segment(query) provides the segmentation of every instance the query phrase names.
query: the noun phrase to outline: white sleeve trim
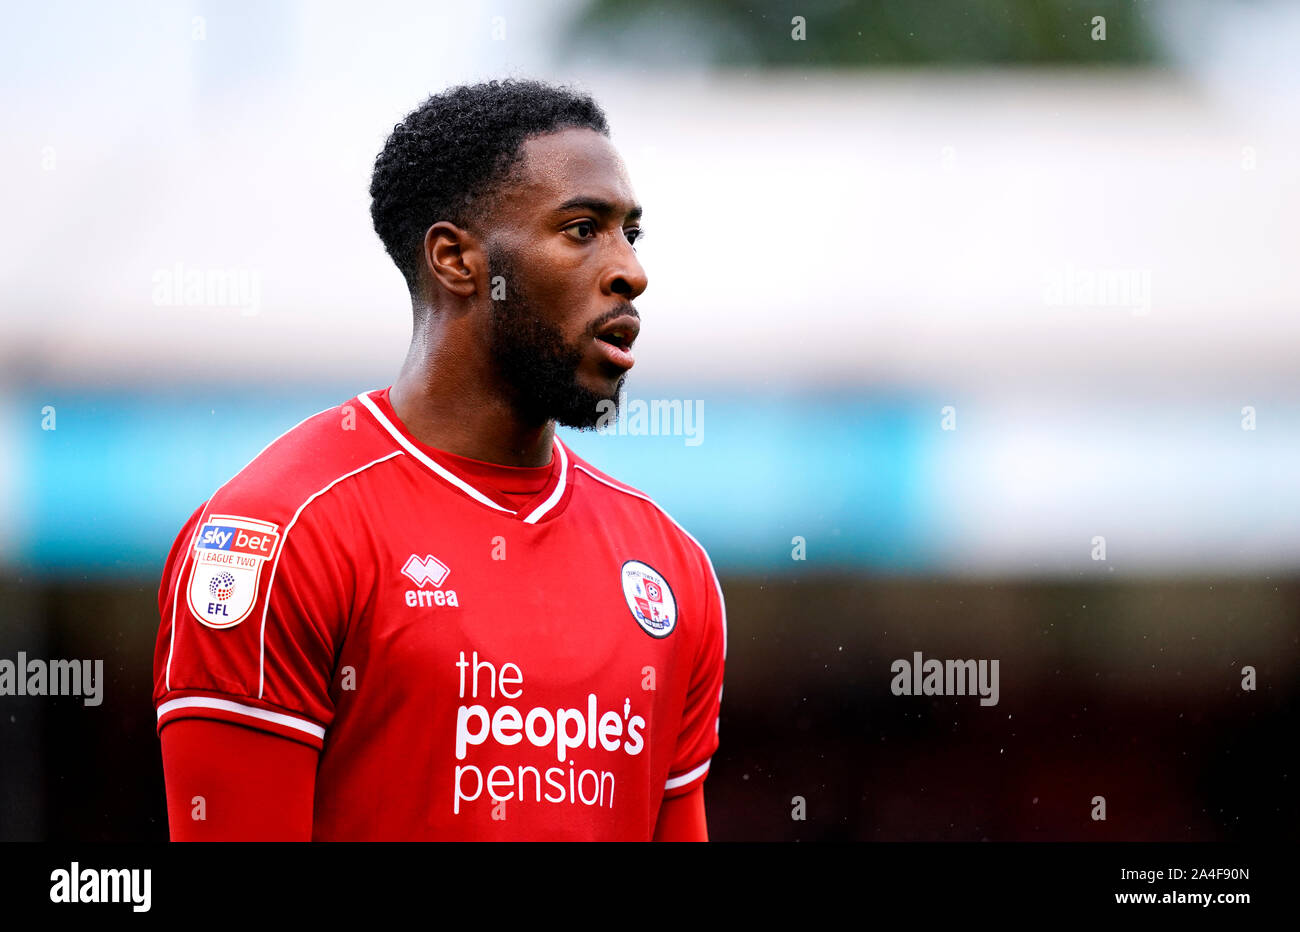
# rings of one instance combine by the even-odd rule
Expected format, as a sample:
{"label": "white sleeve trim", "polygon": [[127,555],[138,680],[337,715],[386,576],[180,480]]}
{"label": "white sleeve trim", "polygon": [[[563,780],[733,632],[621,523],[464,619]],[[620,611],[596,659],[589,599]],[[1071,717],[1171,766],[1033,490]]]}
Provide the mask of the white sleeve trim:
{"label": "white sleeve trim", "polygon": [[665,790],[673,789],[690,783],[705,773],[709,769],[711,758],[700,765],[688,772],[679,776],[669,778],[665,784]]}
{"label": "white sleeve trim", "polygon": [[323,740],[325,735],[325,729],[317,724],[292,716],[238,703],[233,701],[208,697],[184,697],[165,702],[157,708],[157,716],[160,721],[169,712],[186,708],[207,708],[242,714],[257,719],[295,729]]}
{"label": "white sleeve trim", "polygon": [[224,488],[234,482],[236,478],[272,446],[310,420],[331,410],[327,408],[306,418],[271,441],[237,473],[219,487],[202,507],[188,549],[177,572],[177,582],[172,601],[173,607],[172,621],[169,638],[169,646],[165,676],[165,688],[170,690],[170,672],[174,650],[176,623],[176,608],[184,574],[184,570],[193,556],[194,543],[211,512],[212,502]]}
{"label": "white sleeve trim", "polygon": [[307,506],[317,498],[329,491],[341,482],[378,464],[403,454],[399,449],[338,477],[309,497],[298,508],[282,533],[279,545],[272,560],[263,606],[263,614],[261,623],[259,649],[259,682],[258,699],[263,699],[265,678],[265,634],[272,589],[280,560],[287,545],[288,535]]}

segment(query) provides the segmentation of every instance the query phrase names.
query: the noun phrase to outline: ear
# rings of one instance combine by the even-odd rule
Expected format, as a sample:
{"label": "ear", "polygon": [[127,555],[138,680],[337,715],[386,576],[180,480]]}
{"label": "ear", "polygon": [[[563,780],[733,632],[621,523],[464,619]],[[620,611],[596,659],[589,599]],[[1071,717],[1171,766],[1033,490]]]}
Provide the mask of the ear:
{"label": "ear", "polygon": [[476,237],[470,232],[447,221],[439,221],[427,230],[423,242],[422,259],[425,273],[431,280],[453,294],[463,298],[471,297],[477,289],[480,274],[486,275],[486,261],[484,253]]}

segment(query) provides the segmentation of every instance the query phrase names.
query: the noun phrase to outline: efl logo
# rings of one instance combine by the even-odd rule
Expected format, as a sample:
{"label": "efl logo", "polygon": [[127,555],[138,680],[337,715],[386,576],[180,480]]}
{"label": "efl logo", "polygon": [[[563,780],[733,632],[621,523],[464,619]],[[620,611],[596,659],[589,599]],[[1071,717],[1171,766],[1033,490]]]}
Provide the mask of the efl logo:
{"label": "efl logo", "polygon": [[[421,588],[405,591],[405,602],[410,607],[458,607],[458,599],[455,590],[442,590],[441,586],[450,573],[450,569],[435,557],[428,554],[422,559],[412,554],[402,568],[401,572]],[[428,591],[424,587],[430,584],[435,587],[435,591]]]}
{"label": "efl logo", "polygon": [[188,590],[189,606],[196,618],[207,627],[222,629],[236,626],[250,614],[256,601],[262,568],[275,552],[279,538],[278,525],[241,516],[213,515],[198,533],[194,548],[194,559]]}

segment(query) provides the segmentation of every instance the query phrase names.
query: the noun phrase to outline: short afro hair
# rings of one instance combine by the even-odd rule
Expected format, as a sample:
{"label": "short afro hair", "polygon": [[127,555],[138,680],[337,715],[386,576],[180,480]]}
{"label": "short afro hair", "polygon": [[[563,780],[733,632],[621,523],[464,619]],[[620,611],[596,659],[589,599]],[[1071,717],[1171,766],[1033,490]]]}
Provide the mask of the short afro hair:
{"label": "short afro hair", "polygon": [[462,227],[492,210],[498,192],[523,159],[522,144],[529,137],[569,128],[588,128],[609,137],[609,130],[603,110],[586,94],[532,80],[509,79],[455,87],[432,96],[395,126],[376,160],[370,187],[372,220],[376,233],[415,294],[424,236],[430,225],[445,220]]}

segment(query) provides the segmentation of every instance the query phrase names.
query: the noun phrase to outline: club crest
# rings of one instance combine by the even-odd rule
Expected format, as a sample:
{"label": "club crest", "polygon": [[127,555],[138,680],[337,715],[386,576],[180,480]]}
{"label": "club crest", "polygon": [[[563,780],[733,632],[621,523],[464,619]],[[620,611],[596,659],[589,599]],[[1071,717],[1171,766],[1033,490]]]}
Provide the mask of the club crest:
{"label": "club crest", "polygon": [[663,576],[647,564],[633,560],[623,564],[621,576],[623,592],[630,611],[639,626],[652,637],[661,639],[667,637],[675,627],[677,620],[677,608],[674,594]]}

